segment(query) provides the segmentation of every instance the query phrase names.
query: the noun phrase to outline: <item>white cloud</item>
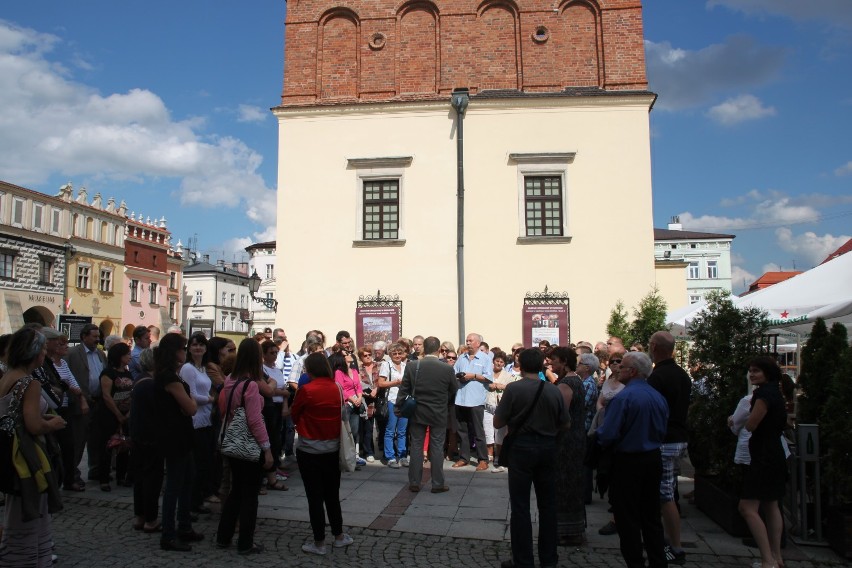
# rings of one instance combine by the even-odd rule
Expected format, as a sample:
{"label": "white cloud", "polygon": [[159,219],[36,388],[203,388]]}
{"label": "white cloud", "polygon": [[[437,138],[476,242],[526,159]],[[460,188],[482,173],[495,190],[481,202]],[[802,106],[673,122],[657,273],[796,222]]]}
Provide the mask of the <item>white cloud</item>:
{"label": "white cloud", "polygon": [[845,164],[841,166],[834,170],[835,176],[843,176],[852,174],[852,161],[850,161]]}
{"label": "white cloud", "polygon": [[180,179],[180,202],[205,207],[246,207],[248,216],[264,226],[275,225],[275,207],[255,205],[275,203],[275,189],[267,187],[258,170],[264,157],[240,140],[230,137],[199,134],[206,121],[200,117],[175,121],[163,100],[152,91],[141,89],[103,95],[70,77],[67,71],[49,60],[48,56],[60,38],[0,21],[0,123],[4,126],[0,140],[0,178],[22,185],[41,183],[55,174],[141,181],[164,177]]}
{"label": "white cloud", "polygon": [[813,265],[821,262],[832,252],[848,241],[852,236],[848,235],[834,236],[830,234],[818,235],[809,231],[795,236],[789,228],[781,227],[775,231],[777,243],[783,250],[801,256]]}
{"label": "white cloud", "polygon": [[848,0],[708,0],[707,5],[712,8],[720,5],[750,15],[760,15],[767,14],[785,17],[798,21],[813,20],[823,21],[835,26],[846,27],[852,27],[852,12]]}
{"label": "white cloud", "polygon": [[248,105],[244,104],[240,104],[238,108],[238,122],[263,122],[268,118],[270,114],[268,110],[257,106]]}
{"label": "white cloud", "polygon": [[776,115],[776,111],[774,107],[767,107],[755,96],[749,94],[745,94],[734,97],[728,99],[724,102],[710,108],[707,114],[712,119],[724,125],[728,126],[740,123],[745,121],[763,118]]}
{"label": "white cloud", "polygon": [[646,65],[650,88],[660,95],[655,107],[668,110],[676,110],[703,105],[720,95],[741,91],[766,84],[776,76],[784,61],[785,48],[758,44],[754,39],[747,36],[734,36],[726,39],[724,43],[710,45],[702,49],[693,51],[674,47],[668,41],[658,42],[645,40]]}
{"label": "white cloud", "polygon": [[762,269],[763,273],[770,272],[775,272],[782,271],[782,267],[779,265],[775,263],[768,263],[763,265]]}
{"label": "white cloud", "polygon": [[751,273],[737,264],[733,264],[731,268],[732,285],[736,294],[747,289],[749,285],[757,279],[757,276]]}
{"label": "white cloud", "polygon": [[733,217],[708,215],[696,216],[689,212],[684,212],[679,214],[682,225],[686,229],[712,231],[726,231],[749,228],[770,227],[779,225],[799,223],[817,219],[820,215],[817,209],[808,205],[795,205],[789,197],[776,197],[754,202],[751,214],[743,217]]}

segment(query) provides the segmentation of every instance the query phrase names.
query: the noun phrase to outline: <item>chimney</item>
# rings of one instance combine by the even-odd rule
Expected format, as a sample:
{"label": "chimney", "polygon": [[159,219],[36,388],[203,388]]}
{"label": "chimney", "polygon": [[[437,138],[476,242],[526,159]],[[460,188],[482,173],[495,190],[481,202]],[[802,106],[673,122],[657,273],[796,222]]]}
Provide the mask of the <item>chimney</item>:
{"label": "chimney", "polygon": [[672,216],[671,219],[670,223],[668,225],[668,229],[671,230],[681,231],[683,228],[681,223],[680,222],[679,216]]}
{"label": "chimney", "polygon": [[217,267],[222,268],[224,268],[225,264],[223,259],[218,259],[216,262]]}
{"label": "chimney", "polygon": [[206,263],[209,263],[210,258],[209,254],[205,254],[203,255],[202,256],[202,261]]}

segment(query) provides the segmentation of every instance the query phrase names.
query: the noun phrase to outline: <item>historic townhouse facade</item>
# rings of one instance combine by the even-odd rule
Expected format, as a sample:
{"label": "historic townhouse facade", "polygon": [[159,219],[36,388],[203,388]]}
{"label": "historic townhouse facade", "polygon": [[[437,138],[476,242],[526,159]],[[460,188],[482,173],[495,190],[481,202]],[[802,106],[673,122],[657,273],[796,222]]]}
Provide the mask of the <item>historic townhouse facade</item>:
{"label": "historic townhouse facade", "polygon": [[682,274],[685,274],[685,294],[676,301],[669,301],[669,309],[673,310],[683,306],[700,302],[709,291],[718,290],[732,291],[731,255],[732,242],[736,235],[683,230],[678,218],[674,217],[666,229],[654,229],[654,255],[657,263],[677,262],[682,263]]}
{"label": "historic townhouse facade", "polygon": [[[249,255],[248,272],[250,276],[257,274],[261,280],[257,291],[255,295],[270,304],[274,305],[277,282],[276,277],[277,263],[276,244],[273,240],[269,242],[256,243],[244,248]],[[275,328],[277,310],[256,300],[250,299],[251,323],[251,334],[262,332],[267,328]]]}
{"label": "historic townhouse facade", "polygon": [[183,282],[184,318],[187,334],[202,330],[208,337],[223,336],[231,338],[237,343],[249,333],[250,305],[248,264],[244,263],[235,263],[227,264],[220,259],[215,265],[209,263],[209,255],[204,255],[201,261],[184,267]]}
{"label": "historic townhouse facade", "polygon": [[89,204],[86,190],[82,187],[75,198],[71,183],[62,186],[55,197],[0,181],[0,225],[5,238],[15,239],[21,244],[19,250],[9,244],[3,254],[3,273],[0,283],[5,288],[0,328],[7,331],[16,329],[25,322],[34,321],[47,325],[56,325],[55,317],[63,313],[90,314],[103,333],[110,333],[121,321],[121,287],[123,267],[124,203],[117,207],[112,197],[104,204],[99,193]]}
{"label": "historic townhouse facade", "polygon": [[164,333],[173,324],[181,324],[174,316],[182,314],[177,267],[182,264],[182,258],[171,245],[171,234],[167,228],[165,219],[153,220],[132,214],[126,221],[124,262],[125,268],[125,300],[122,307],[124,325],[121,335],[131,338],[133,329],[136,325],[156,326]]}
{"label": "historic townhouse facade", "polygon": [[648,251],[653,249],[649,117],[656,96],[647,90],[640,0],[567,0],[546,5],[532,0],[416,0],[405,2],[386,0],[293,0],[288,4],[283,95],[274,112],[279,121],[278,241],[299,252],[302,270],[277,280],[278,318],[293,335],[315,327],[322,329],[354,328],[357,298],[377,292],[398,296],[403,308],[402,335],[428,333],[458,340],[469,330],[481,331],[492,345],[508,346],[522,337],[524,297],[548,289],[570,297],[571,340],[600,337],[612,305],[620,297],[630,309],[655,283],[655,263]]}

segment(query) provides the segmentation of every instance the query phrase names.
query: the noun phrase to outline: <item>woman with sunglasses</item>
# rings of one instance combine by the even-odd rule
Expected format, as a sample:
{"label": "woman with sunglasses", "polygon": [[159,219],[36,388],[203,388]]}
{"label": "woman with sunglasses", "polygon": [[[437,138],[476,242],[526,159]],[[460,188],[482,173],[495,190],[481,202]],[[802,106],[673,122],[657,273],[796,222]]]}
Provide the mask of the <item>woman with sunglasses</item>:
{"label": "woman with sunglasses", "polygon": [[[446,439],[447,441],[447,446],[445,458],[450,461],[457,462],[458,454],[458,423],[454,406],[454,401],[450,401],[448,405],[448,418]],[[443,356],[443,361],[453,367],[458,360],[458,356],[451,343],[446,342],[441,345],[448,345],[449,349]]]}
{"label": "woman with sunglasses", "polygon": [[366,412],[362,413],[359,426],[359,438],[360,456],[370,463],[375,461],[374,455],[373,434],[375,419],[375,413],[378,390],[378,379],[379,365],[374,361],[372,350],[366,347],[362,347],[357,350],[359,365],[358,369]]}

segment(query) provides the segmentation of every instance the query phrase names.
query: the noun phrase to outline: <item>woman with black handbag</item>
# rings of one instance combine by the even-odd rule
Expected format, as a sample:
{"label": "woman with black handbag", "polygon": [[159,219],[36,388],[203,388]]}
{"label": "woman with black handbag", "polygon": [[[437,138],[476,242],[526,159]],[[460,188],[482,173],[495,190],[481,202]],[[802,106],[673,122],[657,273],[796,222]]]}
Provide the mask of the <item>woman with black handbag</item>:
{"label": "woman with black handbag", "polygon": [[[223,438],[228,436],[227,429],[235,427],[248,428],[245,442],[257,444],[257,457],[253,460],[228,457],[224,446],[222,451],[229,463],[232,477],[232,488],[224,503],[217,533],[217,546],[224,548],[230,546],[238,519],[240,521],[237,551],[241,555],[261,553],[264,548],[253,541],[257,517],[258,493],[260,489],[263,471],[271,469],[273,462],[270,441],[263,419],[264,398],[258,385],[264,380],[262,352],[260,344],[252,338],[246,338],[240,343],[233,371],[226,380],[219,398],[219,407],[222,413],[224,424]],[[240,409],[244,418],[236,418]]]}

